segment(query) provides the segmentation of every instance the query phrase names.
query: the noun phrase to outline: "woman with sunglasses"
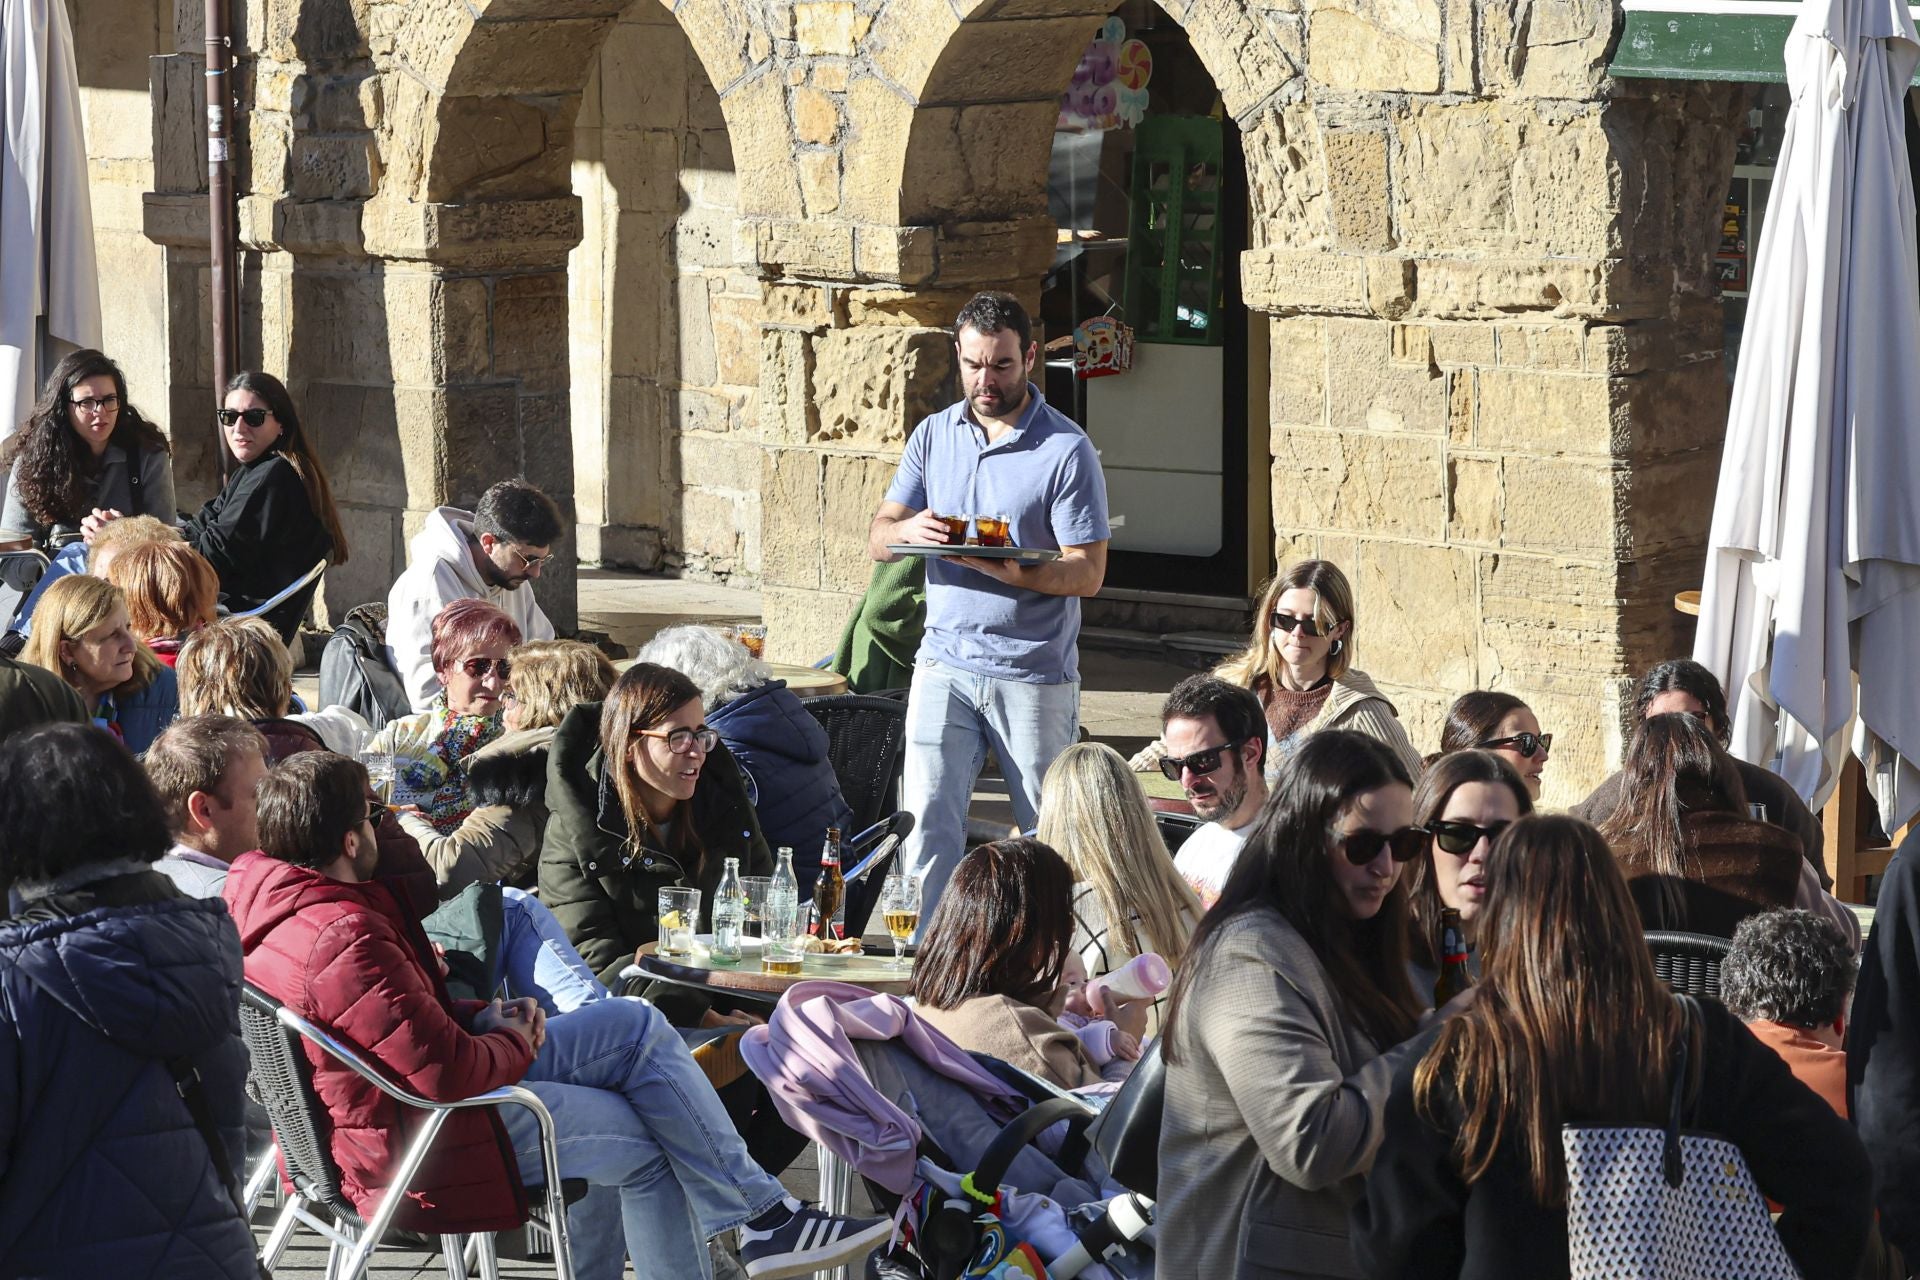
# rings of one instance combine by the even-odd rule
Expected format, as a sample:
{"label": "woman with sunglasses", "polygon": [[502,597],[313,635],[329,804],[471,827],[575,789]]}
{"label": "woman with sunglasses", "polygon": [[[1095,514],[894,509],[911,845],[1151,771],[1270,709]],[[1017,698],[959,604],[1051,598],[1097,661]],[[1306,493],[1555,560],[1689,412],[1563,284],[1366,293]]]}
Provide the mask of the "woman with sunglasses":
{"label": "woman with sunglasses", "polygon": [[[1252,690],[1261,701],[1270,731],[1264,772],[1271,783],[1284,759],[1312,734],[1331,727],[1357,731],[1381,741],[1402,761],[1410,776],[1417,776],[1422,762],[1392,706],[1367,675],[1351,666],[1356,620],[1352,589],[1342,570],[1326,560],[1300,561],[1272,581],[1262,595],[1248,649],[1216,666],[1213,674]],[[1151,772],[1166,753],[1163,742],[1155,742],[1131,759],[1135,771]]]}
{"label": "woman with sunglasses", "polygon": [[1414,826],[1410,772],[1398,754],[1368,735],[1335,729],[1309,737],[1283,764],[1272,796],[1174,979],[1164,1052],[1168,1064],[1159,1156],[1160,1256],[1180,1259],[1183,1274],[1217,1277],[1264,1277],[1284,1262],[1288,1276],[1345,1278],[1356,1274],[1347,1239],[1347,1213],[1379,1145],[1389,1081],[1424,1008],[1408,981],[1403,864],[1422,853],[1426,839]]}
{"label": "woman with sunglasses", "polygon": [[[701,930],[710,927],[712,903],[728,857],[739,858],[741,875],[772,875],[773,861],[738,768],[705,716],[700,689],[680,671],[638,662],[619,678],[603,704],[583,703],[568,714],[552,740],[547,793],[549,817],[539,859],[539,892],[589,966],[614,990],[621,990],[620,971],[633,962],[638,948],[658,936],[658,889],[680,885],[701,889]],[[647,992],[677,1026],[718,1026],[728,1020],[688,987]]]}
{"label": "woman with sunglasses", "polygon": [[[346,563],[349,552],[324,468],[307,443],[291,396],[279,379],[261,372],[240,372],[230,381],[219,419],[225,444],[237,463],[221,490],[185,525],[185,538],[214,566],[220,581],[222,604],[232,613],[252,610],[306,574],[323,558],[336,565]],[[290,635],[300,618],[270,615],[267,619],[283,635]],[[305,608],[298,596],[281,607],[286,610]]]}
{"label": "woman with sunglasses", "polygon": [[1531,798],[1537,802],[1542,790],[1541,776],[1550,757],[1553,734],[1542,733],[1537,717],[1525,701],[1507,692],[1477,690],[1462,695],[1450,706],[1443,725],[1440,742],[1440,755],[1471,749],[1490,751],[1502,757],[1517,771]]}
{"label": "woman with sunglasses", "polygon": [[[26,424],[0,449],[0,464],[10,468],[0,529],[33,534],[36,546],[48,552],[91,536],[103,521],[119,515],[152,515],[172,525],[177,519],[168,441],[128,401],[124,377],[117,364],[98,350],[82,349],[65,356],[50,374]],[[82,558],[72,571],[85,568]]]}
{"label": "woman with sunglasses", "polygon": [[1478,977],[1477,920],[1483,915],[1487,893],[1485,863],[1492,844],[1505,828],[1534,808],[1529,789],[1504,756],[1488,750],[1467,749],[1437,756],[1427,767],[1414,794],[1415,824],[1427,834],[1426,855],[1415,859],[1409,871],[1409,943],[1414,989],[1422,998],[1433,991],[1440,966],[1440,919],[1443,908],[1458,912],[1469,943],[1471,971]]}
{"label": "woman with sunglasses", "polygon": [[388,723],[368,745],[368,752],[388,752],[394,756],[393,800],[406,818],[421,825],[423,834],[446,835],[460,828],[474,808],[466,771],[468,759],[504,732],[505,697],[511,672],[510,650],[521,641],[519,629],[505,614],[484,601],[467,599],[448,604],[433,620],[433,664],[442,687],[429,710]]}

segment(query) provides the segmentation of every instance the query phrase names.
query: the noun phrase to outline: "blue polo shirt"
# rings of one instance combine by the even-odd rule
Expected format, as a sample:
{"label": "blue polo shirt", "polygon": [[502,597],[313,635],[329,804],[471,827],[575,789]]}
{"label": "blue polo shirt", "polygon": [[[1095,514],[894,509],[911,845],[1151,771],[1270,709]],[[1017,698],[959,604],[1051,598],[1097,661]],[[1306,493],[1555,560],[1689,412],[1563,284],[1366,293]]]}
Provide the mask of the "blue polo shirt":
{"label": "blue polo shirt", "polygon": [[[1092,443],[1078,425],[1046,404],[1038,389],[1028,383],[1029,402],[1014,429],[991,445],[963,401],[921,421],[912,432],[886,497],[915,511],[930,508],[939,514],[1008,514],[1012,539],[1018,546],[1051,548],[1100,542],[1109,539],[1107,499],[1103,473]],[[997,678],[1044,684],[1078,681],[1077,644],[1081,623],[1080,600],[1007,585],[971,569],[931,559],[927,562],[927,619],[920,654],[961,670]]]}

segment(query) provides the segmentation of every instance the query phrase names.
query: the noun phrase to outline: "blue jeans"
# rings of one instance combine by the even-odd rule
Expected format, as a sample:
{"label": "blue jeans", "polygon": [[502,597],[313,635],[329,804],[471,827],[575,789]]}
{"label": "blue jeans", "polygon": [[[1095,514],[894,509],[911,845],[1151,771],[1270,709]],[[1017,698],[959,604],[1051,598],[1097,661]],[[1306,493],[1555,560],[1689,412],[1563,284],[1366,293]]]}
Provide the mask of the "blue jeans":
{"label": "blue jeans", "polygon": [[[568,1211],[579,1280],[618,1280],[629,1257],[640,1280],[711,1276],[707,1240],[774,1207],[785,1196],[781,1184],[754,1163],[713,1089],[677,1033],[652,1006],[635,998],[602,999],[548,1020],[546,1041],[522,1083],[541,1098],[554,1116],[562,1176],[587,1180],[591,1190]],[[523,1107],[501,1108],[523,1180],[545,1182],[536,1121]]]}
{"label": "blue jeans", "polygon": [[503,925],[497,970],[508,998],[532,997],[538,1000],[550,1018],[574,1010],[587,1003],[610,998],[610,993],[580,956],[549,909],[535,897],[517,888],[502,886]]}
{"label": "blue jeans", "polygon": [[907,715],[902,806],[916,821],[902,849],[902,869],[922,877],[922,922],[929,920],[940,895],[966,848],[966,818],[972,791],[989,746],[1001,765],[1019,827],[1025,831],[1036,824],[1042,781],[1053,760],[1078,738],[1079,683],[1036,684],[978,675],[923,658],[915,664]]}

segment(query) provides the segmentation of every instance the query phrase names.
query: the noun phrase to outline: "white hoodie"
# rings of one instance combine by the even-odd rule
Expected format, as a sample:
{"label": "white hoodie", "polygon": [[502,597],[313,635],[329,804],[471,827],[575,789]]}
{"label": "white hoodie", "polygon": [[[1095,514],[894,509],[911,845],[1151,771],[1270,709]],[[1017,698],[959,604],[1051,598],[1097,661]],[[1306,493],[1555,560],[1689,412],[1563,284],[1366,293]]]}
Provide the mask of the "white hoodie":
{"label": "white hoodie", "polygon": [[387,661],[400,675],[415,712],[427,710],[442,686],[431,665],[431,625],[440,610],[457,599],[483,598],[515,621],[525,641],[553,639],[556,632],[537,604],[530,582],[510,588],[495,587],[482,578],[469,550],[474,537],[472,513],[445,506],[432,512],[410,543],[409,565],[394,583],[388,596]]}

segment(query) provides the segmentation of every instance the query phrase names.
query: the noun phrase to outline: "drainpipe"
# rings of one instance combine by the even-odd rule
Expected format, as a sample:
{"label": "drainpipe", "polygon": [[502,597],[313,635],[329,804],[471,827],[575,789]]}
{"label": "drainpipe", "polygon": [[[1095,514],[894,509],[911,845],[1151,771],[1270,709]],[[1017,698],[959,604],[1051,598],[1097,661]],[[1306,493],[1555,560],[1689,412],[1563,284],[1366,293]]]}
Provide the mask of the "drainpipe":
{"label": "drainpipe", "polygon": [[[228,0],[205,0],[205,67],[211,283],[213,322],[213,375],[216,409],[223,404],[226,384],[236,369],[238,275],[235,236],[235,191],[231,156],[232,116],[236,105],[231,84],[231,45]],[[234,463],[216,426],[218,455],[223,482]]]}

